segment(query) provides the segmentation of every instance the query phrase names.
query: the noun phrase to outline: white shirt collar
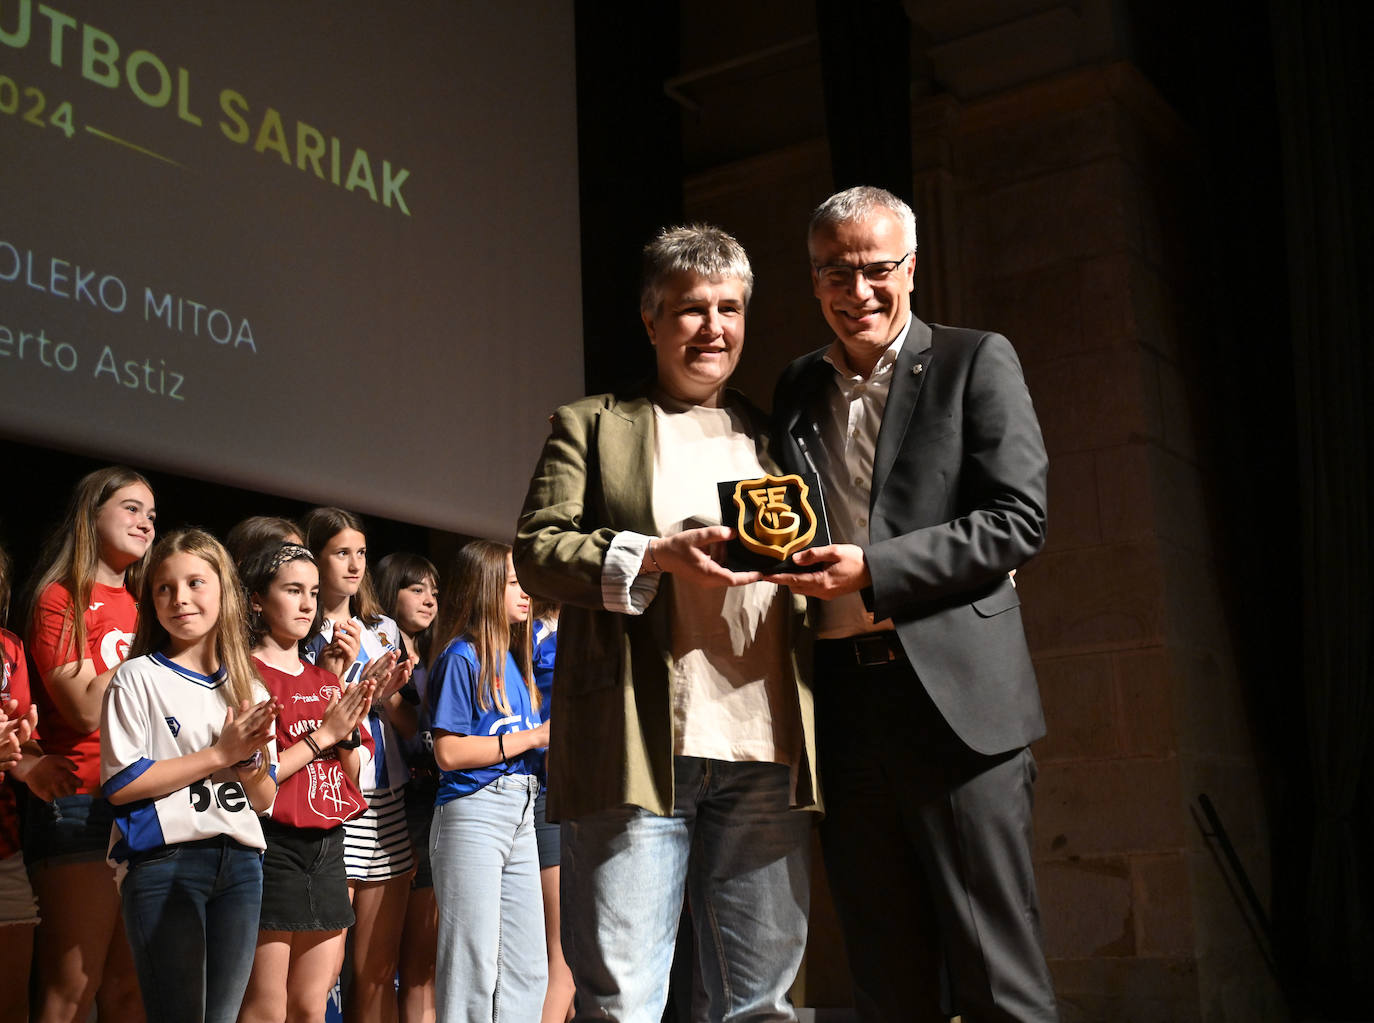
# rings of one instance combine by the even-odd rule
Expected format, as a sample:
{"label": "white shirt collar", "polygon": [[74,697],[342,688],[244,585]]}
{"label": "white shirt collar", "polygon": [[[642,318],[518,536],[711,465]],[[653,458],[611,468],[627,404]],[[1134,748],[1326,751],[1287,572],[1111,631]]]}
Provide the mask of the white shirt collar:
{"label": "white shirt collar", "polygon": [[901,351],[910,330],[913,318],[909,317],[906,324],[880,356],[871,374],[865,379],[848,365],[842,343],[836,337],[822,358],[835,369],[841,379],[855,383],[871,382],[890,374]]}

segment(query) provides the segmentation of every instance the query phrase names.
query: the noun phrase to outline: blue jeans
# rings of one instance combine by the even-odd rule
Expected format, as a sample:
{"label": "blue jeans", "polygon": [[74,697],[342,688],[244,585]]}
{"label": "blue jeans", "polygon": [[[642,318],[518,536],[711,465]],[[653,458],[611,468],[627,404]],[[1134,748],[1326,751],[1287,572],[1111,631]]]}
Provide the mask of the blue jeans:
{"label": "blue jeans", "polygon": [[122,911],[149,1023],[232,1023],[236,1020],[252,967],[257,938],[262,888],[261,854],[223,838],[172,845],[132,863],[122,885]]}
{"label": "blue jeans", "polygon": [[538,791],[538,780],[526,775],[501,776],[484,788],[435,807],[430,836],[430,860],[438,911],[438,941],[436,959],[436,1018],[447,1023],[528,1023],[539,1019],[548,978],[539,869],[533,826],[533,807]]}
{"label": "blue jeans", "polygon": [[696,953],[705,1005],[694,1007],[694,1017],[718,1021],[794,1021],[796,1016],[788,995],[806,944],[810,886],[810,835],[814,814],[789,810],[790,773],[787,765],[726,762],[679,756],[675,758],[675,805],[672,817],[660,817],[630,805],[564,822],[561,884],[563,949],[576,983],[576,1019],[609,1019],[627,1023],[659,1023],[666,1002],[668,979],[685,890],[694,926]]}

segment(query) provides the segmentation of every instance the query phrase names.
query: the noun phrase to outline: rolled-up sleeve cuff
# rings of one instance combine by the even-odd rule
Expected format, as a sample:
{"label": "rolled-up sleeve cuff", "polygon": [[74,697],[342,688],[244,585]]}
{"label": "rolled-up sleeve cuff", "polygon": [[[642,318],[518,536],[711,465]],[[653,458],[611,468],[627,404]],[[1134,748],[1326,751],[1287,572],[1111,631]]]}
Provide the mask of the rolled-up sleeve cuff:
{"label": "rolled-up sleeve cuff", "polygon": [[101,787],[101,794],[106,798],[131,783],[153,766],[156,761],[145,757],[138,760],[124,768],[104,782]]}
{"label": "rolled-up sleeve cuff", "polygon": [[633,615],[643,614],[657,593],[659,582],[658,574],[641,574],[641,568],[651,537],[629,531],[623,531],[616,534],[607,550],[602,569],[601,584],[603,605],[610,611]]}

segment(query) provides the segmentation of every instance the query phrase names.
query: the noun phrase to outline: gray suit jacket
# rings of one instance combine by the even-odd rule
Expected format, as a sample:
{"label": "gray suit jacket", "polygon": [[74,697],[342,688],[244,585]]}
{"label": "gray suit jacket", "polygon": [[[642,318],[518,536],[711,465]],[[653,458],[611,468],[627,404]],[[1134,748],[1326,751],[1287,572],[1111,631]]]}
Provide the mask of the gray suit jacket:
{"label": "gray suit jacket", "polygon": [[[927,325],[915,317],[898,360],[876,446],[871,498],[870,539],[864,548],[873,583],[863,599],[878,619],[892,618],[917,677],[954,732],[974,750],[991,755],[1024,746],[1045,733],[1038,691],[1022,626],[1018,595],[1007,574],[1038,552],[1045,538],[1047,455],[1018,359],[1006,338],[997,333]],[[780,460],[793,472],[811,467],[808,454],[820,451],[817,410],[835,373],[820,350],[796,360],[782,375],[774,395],[774,425]]]}

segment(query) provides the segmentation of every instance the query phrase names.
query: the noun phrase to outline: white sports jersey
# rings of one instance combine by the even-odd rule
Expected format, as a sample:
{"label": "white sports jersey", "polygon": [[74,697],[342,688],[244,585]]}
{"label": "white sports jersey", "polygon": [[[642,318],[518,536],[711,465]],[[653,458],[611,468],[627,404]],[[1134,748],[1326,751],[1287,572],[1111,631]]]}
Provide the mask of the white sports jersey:
{"label": "white sports jersey", "polygon": [[[409,771],[405,763],[401,743],[389,721],[375,711],[369,714],[368,723],[375,745],[375,754],[371,763],[363,763],[358,782],[365,794],[399,790],[409,779]],[[398,649],[399,630],[393,619],[381,614],[375,625],[368,626],[355,616],[352,621],[364,625],[360,638],[359,652],[353,663],[344,672],[342,680],[345,685],[352,684],[360,678],[367,663],[393,649]],[[317,635],[307,647],[303,657],[308,663],[317,663],[319,654],[332,639],[334,623],[326,619]]]}
{"label": "white sports jersey", "polygon": [[[207,749],[219,739],[226,715],[225,670],[208,677],[187,669],[156,653],[125,661],[114,674],[104,696],[101,725],[101,781],[103,794],[107,797],[139,777],[155,763]],[[169,845],[224,835],[251,848],[266,849],[260,822],[233,767],[229,767],[166,795],[116,806],[109,856],[121,878],[130,853],[143,853]],[[255,700],[267,699],[267,690],[255,681]],[[274,741],[268,746],[274,778],[276,749]]]}

